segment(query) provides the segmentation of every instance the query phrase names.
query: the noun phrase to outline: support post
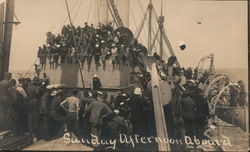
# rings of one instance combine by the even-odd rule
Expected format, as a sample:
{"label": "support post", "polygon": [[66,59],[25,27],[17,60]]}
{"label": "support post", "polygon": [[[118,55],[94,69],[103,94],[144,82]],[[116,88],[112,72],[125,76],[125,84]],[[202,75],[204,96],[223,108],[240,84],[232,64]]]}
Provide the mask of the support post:
{"label": "support post", "polygon": [[161,16],[159,16],[159,22],[160,36],[160,57],[163,58],[163,26],[164,20],[163,11],[163,7],[162,0],[161,1]]}
{"label": "support post", "polygon": [[163,55],[163,30],[164,16],[159,16],[159,22],[160,36],[160,56],[162,59]]}
{"label": "support post", "polygon": [[[3,49],[3,71],[0,72],[3,73],[9,72],[9,62],[10,56],[11,44],[12,36],[13,24],[5,24],[4,28],[4,32]],[[5,22],[13,22],[14,18],[14,8],[15,0],[7,0],[6,3],[6,7]]]}
{"label": "support post", "polygon": [[148,6],[149,14],[149,20],[148,25],[149,23],[148,30],[148,45],[149,55],[152,55],[151,38],[152,40],[152,11],[153,7],[152,0],[150,0],[150,2]]}
{"label": "support post", "polygon": [[4,36],[3,38],[4,32],[4,26],[3,21],[4,23],[4,15],[5,15],[4,11],[5,13],[4,8],[4,3],[0,3],[0,79],[1,81],[4,77],[3,66],[4,55],[3,57],[3,40]]}

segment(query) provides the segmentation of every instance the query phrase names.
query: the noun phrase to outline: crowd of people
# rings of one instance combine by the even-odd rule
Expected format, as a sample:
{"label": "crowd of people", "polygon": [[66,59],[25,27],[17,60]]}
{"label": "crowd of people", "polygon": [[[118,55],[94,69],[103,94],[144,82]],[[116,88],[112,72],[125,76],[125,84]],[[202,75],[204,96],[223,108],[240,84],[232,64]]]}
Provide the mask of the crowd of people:
{"label": "crowd of people", "polygon": [[[93,79],[94,87],[92,91],[71,89],[60,89],[49,84],[49,79],[44,72],[43,78],[36,77],[32,80],[28,78],[23,78],[16,80],[10,77],[7,79],[0,82],[0,86],[1,92],[0,96],[1,106],[4,106],[5,112],[9,111],[8,117],[9,127],[15,134],[20,135],[27,132],[31,133],[34,137],[35,140],[50,140],[62,137],[65,133],[69,134],[70,138],[73,138],[72,134],[74,134],[78,137],[91,140],[91,138],[96,137],[99,139],[116,139],[120,134],[129,135],[133,135],[150,136],[150,129],[153,129],[152,112],[152,101],[143,92],[141,88],[137,88],[130,94],[121,92],[116,96],[100,91],[101,84],[100,80],[96,75]],[[99,145],[88,145],[97,148],[106,148]]]}
{"label": "crowd of people", "polygon": [[[199,139],[203,139],[203,132],[205,131],[208,124],[208,118],[210,117],[209,113],[209,109],[207,100],[203,94],[203,90],[199,88],[199,84],[201,81],[197,79],[197,70],[193,70],[190,68],[185,69],[178,66],[177,62],[177,58],[174,56],[169,57],[166,64],[155,52],[154,56],[157,61],[157,68],[158,74],[162,80],[168,81],[172,91],[172,97],[169,104],[165,105],[164,106],[165,115],[168,133],[169,138],[175,138],[182,139],[182,141],[185,141],[185,136],[189,136],[192,140],[195,135]],[[171,145],[173,149],[180,148],[179,150],[184,150],[185,144],[181,146]]]}
{"label": "crowd of people", "polygon": [[[1,105],[6,109],[10,109],[7,115],[11,117],[10,125],[12,130],[17,134],[28,132],[32,134],[37,139],[51,140],[62,136],[68,132],[71,139],[74,135],[89,139],[96,137],[103,139],[114,139],[118,138],[119,134],[147,136],[155,136],[155,127],[152,96],[150,89],[151,74],[147,71],[140,58],[141,53],[146,54],[147,50],[136,41],[132,46],[127,46],[122,34],[113,28],[111,24],[99,24],[96,28],[91,24],[85,23],[84,27],[76,27],[68,25],[63,27],[60,34],[55,35],[50,32],[47,33],[47,43],[38,49],[38,57],[41,65],[36,65],[37,76],[33,79],[23,78],[16,80],[9,77],[0,82],[0,97]],[[157,66],[158,74],[162,80],[168,81],[172,91],[172,97],[170,103],[164,106],[164,110],[169,137],[185,140],[185,136],[202,138],[204,132],[207,126],[209,116],[209,107],[206,99],[203,94],[203,90],[199,88],[199,84],[204,83],[210,75],[208,72],[204,72],[201,78],[198,77],[198,69],[187,68],[187,69],[177,66],[177,58],[174,56],[169,57],[166,64],[155,52],[154,56],[157,61]],[[102,61],[103,69],[105,70],[107,60],[111,60],[113,65],[113,70],[118,69],[123,65],[128,65],[130,61],[132,66],[139,66],[142,73],[138,78],[142,83],[142,88],[136,87],[131,95],[121,92],[116,97],[105,92],[101,91],[101,81],[96,74],[93,79],[93,87],[91,91],[71,89],[71,90],[55,88],[51,87],[49,77],[44,73],[43,78],[39,78],[39,70],[38,66],[45,70],[48,61],[50,65],[50,69],[56,69],[59,64],[80,64],[82,69],[86,62],[89,72],[93,58],[96,66],[96,71],[100,67]],[[89,145],[95,148],[102,148],[101,145],[95,144]],[[136,53],[131,55],[131,50]],[[244,89],[244,84],[239,86]],[[124,149],[123,144],[119,149]]]}
{"label": "crowd of people", "polygon": [[[69,25],[64,25],[62,29],[60,34],[56,35],[50,32],[47,33],[47,39],[46,44],[38,48],[38,51],[37,55],[40,61],[41,68],[45,70],[47,62],[48,61],[51,69],[56,69],[59,63],[64,63],[71,64],[80,62],[83,68],[86,63],[89,71],[92,63],[93,57],[96,67],[96,71],[101,64],[105,71],[106,66],[106,61],[111,60],[113,65],[113,70],[118,69],[123,65],[128,65],[129,46],[127,45],[126,38],[124,38],[124,33],[126,36],[126,32],[122,32],[118,30],[114,30],[112,23],[101,23],[95,28],[92,23],[89,27],[87,21],[84,27],[76,27]],[[141,47],[140,45],[134,46],[135,51]]]}
{"label": "crowd of people", "polygon": [[[214,74],[205,71],[198,76],[198,68],[190,68],[185,69],[177,65],[177,58],[174,56],[169,57],[166,64],[155,52],[154,56],[157,61],[157,68],[158,74],[162,80],[168,81],[170,86],[172,89],[172,98],[169,104],[164,106],[165,111],[166,121],[168,128],[169,137],[177,137],[184,140],[185,136],[188,136],[192,138],[195,136],[200,139],[204,139],[203,132],[207,129],[208,125],[208,118],[215,116],[210,114],[209,103],[208,96],[204,95],[204,85],[209,85],[210,82],[206,80]],[[229,90],[227,106],[235,107],[239,106],[242,107],[246,105],[246,96],[245,87],[243,81],[239,81],[232,85],[229,85]],[[216,87],[215,88],[217,92],[215,95],[219,94],[221,90]],[[229,80],[225,82],[227,84],[221,83],[224,87],[229,84]],[[222,101],[222,103],[226,101]]]}
{"label": "crowd of people", "polygon": [[[132,94],[127,94],[121,91],[116,97],[105,92],[101,92],[101,79],[95,74],[93,78],[93,90],[90,91],[70,89],[70,90],[51,87],[49,78],[43,72],[43,78],[36,77],[32,80],[28,78],[21,78],[17,80],[11,78],[10,76],[6,79],[0,82],[0,90],[1,106],[6,107],[3,109],[10,109],[3,112],[9,113],[11,129],[17,134],[21,134],[25,132],[31,133],[38,139],[51,140],[62,136],[67,132],[71,138],[73,133],[78,136],[91,140],[91,138],[96,137],[100,139],[113,139],[118,138],[119,134],[149,136],[156,136],[155,132],[150,131],[155,129],[153,107],[153,102],[151,93],[143,88],[135,88]],[[210,116],[208,102],[206,98],[203,94],[203,90],[199,88],[199,84],[203,82],[204,77],[210,76],[206,73],[198,80],[194,79],[195,75],[191,70],[178,67],[176,65],[177,57],[169,57],[165,74],[175,77],[169,83],[172,89],[172,97],[170,103],[164,106],[164,110],[169,137],[185,140],[185,136],[203,138],[203,132],[207,129],[208,121]],[[244,84],[239,81],[239,87],[244,89]],[[101,145],[88,145],[100,149]],[[236,98],[232,92],[231,99]],[[150,74],[147,81],[151,82]],[[160,73],[160,67],[162,64],[157,66]],[[241,90],[238,94],[245,94]],[[141,79],[146,79],[144,74]],[[124,148],[122,143],[119,148]],[[161,76],[163,80],[166,78]],[[231,88],[231,92],[235,91]],[[230,100],[230,104],[234,103]]]}

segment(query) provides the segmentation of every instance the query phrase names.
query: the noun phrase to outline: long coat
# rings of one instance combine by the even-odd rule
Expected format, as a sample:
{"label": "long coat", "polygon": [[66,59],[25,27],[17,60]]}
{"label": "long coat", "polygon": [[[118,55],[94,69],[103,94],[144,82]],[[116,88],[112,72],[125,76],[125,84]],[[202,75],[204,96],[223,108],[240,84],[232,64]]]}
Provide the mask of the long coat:
{"label": "long coat", "polygon": [[133,127],[133,132],[139,134],[144,134],[146,132],[147,128],[146,129],[147,124],[146,111],[147,105],[148,105],[145,99],[137,95],[133,95],[135,96],[132,96],[130,101],[129,104],[129,105],[131,109],[131,120]]}

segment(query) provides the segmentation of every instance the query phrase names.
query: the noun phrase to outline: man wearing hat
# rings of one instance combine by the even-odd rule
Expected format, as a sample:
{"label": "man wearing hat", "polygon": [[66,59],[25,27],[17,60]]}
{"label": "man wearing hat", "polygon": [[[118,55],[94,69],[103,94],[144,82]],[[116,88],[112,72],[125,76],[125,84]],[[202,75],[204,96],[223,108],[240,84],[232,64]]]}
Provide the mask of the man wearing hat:
{"label": "man wearing hat", "polygon": [[117,50],[118,52],[117,46],[116,48],[116,44],[113,43],[112,45],[111,52],[112,53],[111,57],[113,68],[113,72],[116,68],[116,67],[115,64],[116,66],[116,61],[118,53]]}
{"label": "man wearing hat", "polygon": [[147,102],[146,101],[142,96],[142,92],[141,88],[137,87],[136,89],[135,87],[134,93],[131,98],[129,102],[129,103],[131,110],[131,120],[133,127],[133,134],[144,135],[147,131],[147,121],[145,117],[145,113],[144,113],[147,106]]}
{"label": "man wearing hat", "polygon": [[93,80],[93,90],[99,90],[100,89],[102,85],[99,77],[95,74],[94,73]]}
{"label": "man wearing hat", "polygon": [[[89,112],[90,116],[89,121],[91,124],[91,137],[96,136],[97,136],[99,140],[99,138],[101,134],[101,128],[103,124],[103,118],[112,112],[112,110],[103,102],[104,98],[103,93],[99,91],[95,91],[94,90],[93,95],[94,100],[90,103],[86,109],[86,112]],[[100,146],[97,144],[92,146],[97,147]]]}
{"label": "man wearing hat", "polygon": [[100,61],[99,63],[101,54],[101,49],[99,44],[97,44],[95,45],[94,56],[96,67],[97,72],[98,70],[99,65],[100,67]]}
{"label": "man wearing hat", "polygon": [[88,32],[90,29],[90,25],[89,27],[88,22],[85,22],[84,25],[85,25],[82,30],[84,33]]}
{"label": "man wearing hat", "polygon": [[27,88],[27,94],[29,98],[28,103],[28,116],[29,132],[34,134],[32,135],[35,137],[39,136],[38,135],[39,123],[39,102],[40,98],[42,95],[42,90],[40,86],[41,84],[41,79],[40,79],[37,77],[36,77],[32,80],[32,84]]}
{"label": "man wearing hat", "polygon": [[103,66],[103,70],[105,70],[106,66],[106,60],[107,60],[110,53],[110,49],[106,46],[104,46],[101,51],[102,53],[101,58]]}
{"label": "man wearing hat", "polygon": [[66,114],[64,110],[62,109],[60,109],[60,103],[64,100],[63,96],[65,92],[60,90],[53,90],[51,94],[52,99],[53,98],[51,103],[50,106],[50,116],[52,117],[52,121],[51,122],[53,127],[51,132],[52,134],[52,136],[58,137],[61,135],[59,134],[63,132],[62,125],[63,127],[63,121],[65,117],[64,113],[65,114]]}

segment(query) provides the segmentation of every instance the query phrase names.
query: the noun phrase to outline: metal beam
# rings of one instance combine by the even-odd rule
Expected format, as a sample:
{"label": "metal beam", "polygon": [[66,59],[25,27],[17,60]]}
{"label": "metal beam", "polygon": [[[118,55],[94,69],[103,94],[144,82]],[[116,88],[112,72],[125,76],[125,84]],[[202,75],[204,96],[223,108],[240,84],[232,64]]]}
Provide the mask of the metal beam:
{"label": "metal beam", "polygon": [[[9,63],[11,47],[12,33],[13,28],[13,24],[5,24],[4,33],[3,50],[3,71],[0,72],[4,73],[9,72]],[[14,12],[15,0],[7,0],[6,3],[6,7],[5,22],[13,22],[14,18]]]}
{"label": "metal beam", "polygon": [[1,3],[0,6],[0,79],[1,81],[4,77],[3,66],[4,55],[3,57],[3,42],[4,28],[4,24],[1,24],[4,22],[4,18],[5,12],[4,14],[5,10],[4,7],[4,3]]}
{"label": "metal beam", "polygon": [[18,21],[13,21],[11,22],[0,22],[0,23],[5,24],[20,24],[22,22]]}
{"label": "metal beam", "polygon": [[150,56],[152,53],[151,38],[152,40],[152,11],[153,9],[152,0],[150,0],[150,2],[148,6],[149,14],[149,19],[148,26],[149,24],[148,29],[148,50]]}

